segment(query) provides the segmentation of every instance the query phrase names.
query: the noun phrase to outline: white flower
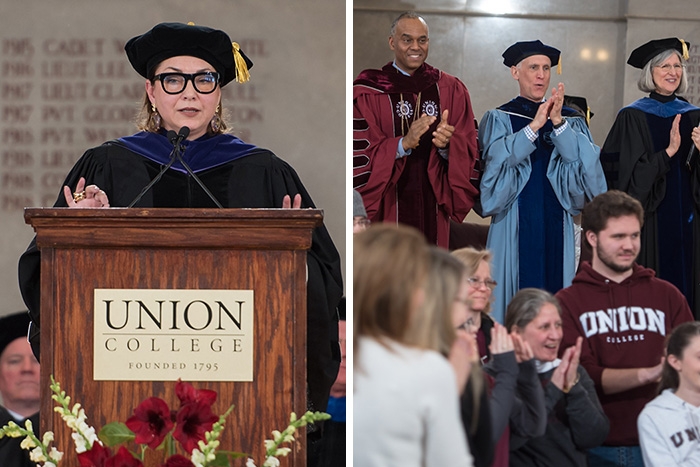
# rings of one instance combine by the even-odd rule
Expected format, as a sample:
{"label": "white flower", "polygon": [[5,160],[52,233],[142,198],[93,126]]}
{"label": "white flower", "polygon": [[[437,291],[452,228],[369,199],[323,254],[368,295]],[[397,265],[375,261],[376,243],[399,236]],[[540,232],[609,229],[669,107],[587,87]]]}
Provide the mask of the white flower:
{"label": "white flower", "polygon": [[272,440],[265,440],[264,442],[264,446],[266,450],[266,451],[271,449],[275,447],[275,442]]}
{"label": "white flower", "polygon": [[197,467],[203,467],[204,464],[206,460],[204,455],[201,451],[196,448],[194,448],[191,455],[191,462]]}
{"label": "white flower", "polygon": [[257,467],[253,459],[252,458],[248,458],[246,462],[246,463],[245,467]]}
{"label": "white flower", "polygon": [[28,431],[33,431],[33,427],[32,423],[30,419],[26,419],[25,422],[25,427],[27,430]]}
{"label": "white flower", "polygon": [[75,443],[76,448],[76,452],[79,454],[87,451],[91,447],[86,445],[86,442],[82,435],[78,433],[75,432],[71,435]]}
{"label": "white flower", "polygon": [[280,447],[282,448],[278,448],[275,453],[275,456],[287,456],[291,451],[291,449],[287,447]]}
{"label": "white flower", "polygon": [[43,453],[41,447],[35,447],[34,449],[30,451],[30,460],[37,463],[40,462],[46,462],[47,460]]}
{"label": "white flower", "polygon": [[54,440],[54,433],[51,431],[46,431],[43,436],[42,442],[45,446],[49,446],[47,445]]}
{"label": "white flower", "polygon": [[45,462],[43,467],[57,467],[55,466],[57,465],[52,462],[48,461],[46,462]]}
{"label": "white flower", "polygon": [[268,457],[265,461],[263,465],[263,467],[279,467],[280,465],[280,460],[275,457]]}
{"label": "white flower", "polygon": [[[57,463],[60,462],[63,457],[63,453],[57,450],[57,448],[53,447],[52,447],[50,452],[49,453],[49,458]],[[49,463],[47,463],[46,465],[45,463],[45,467],[47,467]]]}
{"label": "white flower", "polygon": [[22,449],[29,450],[37,446],[36,445],[36,444],[29,435],[22,440],[20,446]]}

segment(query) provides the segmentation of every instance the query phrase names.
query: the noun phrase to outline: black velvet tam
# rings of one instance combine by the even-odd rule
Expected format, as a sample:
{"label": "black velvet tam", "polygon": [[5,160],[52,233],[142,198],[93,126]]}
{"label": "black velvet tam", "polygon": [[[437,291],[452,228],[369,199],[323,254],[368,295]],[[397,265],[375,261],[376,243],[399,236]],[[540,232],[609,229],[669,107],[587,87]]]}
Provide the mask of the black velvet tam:
{"label": "black velvet tam", "polygon": [[[148,79],[153,78],[155,69],[163,60],[176,56],[193,56],[206,61],[221,75],[220,85],[223,87],[235,78],[237,73],[232,42],[225,32],[207,27],[180,23],[160,23],[147,32],[128,41],[125,48],[128,58],[134,69],[142,76]],[[252,62],[243,52],[239,50],[249,70],[253,66]]]}
{"label": "black velvet tam", "polygon": [[11,342],[18,338],[22,337],[27,338],[30,319],[27,311],[23,311],[0,318],[0,355]]}
{"label": "black velvet tam", "polygon": [[690,43],[677,38],[666,38],[664,39],[652,40],[640,46],[633,50],[627,62],[630,65],[636,68],[642,69],[647,63],[657,55],[667,50],[673,49],[678,51],[682,56],[687,55],[688,48],[690,47]]}

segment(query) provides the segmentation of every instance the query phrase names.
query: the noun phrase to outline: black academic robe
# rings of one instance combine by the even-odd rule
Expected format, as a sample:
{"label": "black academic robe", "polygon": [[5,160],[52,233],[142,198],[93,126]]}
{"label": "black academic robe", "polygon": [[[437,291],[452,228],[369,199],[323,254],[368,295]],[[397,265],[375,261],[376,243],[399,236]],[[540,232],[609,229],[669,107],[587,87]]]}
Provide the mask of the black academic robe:
{"label": "black academic robe", "polygon": [[[687,299],[696,319],[700,319],[700,160],[696,149],[689,158],[693,145],[690,135],[693,127],[700,123],[700,109],[675,96],[663,96],[653,93],[649,97],[641,99],[620,111],[608,135],[601,151],[601,161],[609,188],[624,191],[639,200],[644,208],[645,218],[641,236],[641,250],[637,262],[656,271],[657,276],[672,283],[681,290]],[[665,150],[669,143],[671,125],[676,114],[681,114],[680,129],[682,144],[674,157],[669,158]]]}
{"label": "black academic robe", "polygon": [[[310,410],[325,410],[330,388],[336,377],[340,360],[337,329],[337,306],[342,295],[342,280],[339,255],[325,226],[315,228],[312,237],[312,245],[307,257],[308,275],[307,300],[307,367]],[[300,193],[302,197],[302,208],[315,207],[312,200],[293,168],[270,151],[246,145],[245,151],[230,156],[220,154],[214,159],[210,158],[203,166],[196,159],[187,161],[204,184],[225,208],[281,208],[283,195]],[[88,150],[75,164],[64,183],[74,189],[80,177],[85,177],[86,185],[95,184],[107,193],[111,207],[127,207],[158,173],[172,148],[164,135],[148,134],[143,142],[146,146],[140,155],[118,139]],[[135,207],[182,207],[206,208],[217,207],[193,178],[180,170],[169,169],[155,185],[141,198]],[[37,358],[40,320],[39,294],[40,290],[40,262],[39,253],[33,240],[28,249],[20,258],[19,267],[20,288],[34,325],[30,337]],[[190,147],[200,160],[209,157],[200,150],[222,151],[234,138],[228,135],[220,135],[203,141],[187,142],[186,157]],[[62,207],[67,206],[62,192],[53,206]]]}
{"label": "black academic robe", "polygon": [[[20,447],[23,437],[17,438],[4,437],[0,439],[0,466],[5,467],[34,467],[37,465],[29,459],[29,451],[25,450]],[[19,425],[24,427],[25,420],[19,422],[13,418],[5,408],[0,406],[0,427],[5,426],[8,422],[13,421]],[[37,413],[29,418],[33,425],[33,430],[36,435],[41,438],[38,433],[39,427],[39,414]]]}

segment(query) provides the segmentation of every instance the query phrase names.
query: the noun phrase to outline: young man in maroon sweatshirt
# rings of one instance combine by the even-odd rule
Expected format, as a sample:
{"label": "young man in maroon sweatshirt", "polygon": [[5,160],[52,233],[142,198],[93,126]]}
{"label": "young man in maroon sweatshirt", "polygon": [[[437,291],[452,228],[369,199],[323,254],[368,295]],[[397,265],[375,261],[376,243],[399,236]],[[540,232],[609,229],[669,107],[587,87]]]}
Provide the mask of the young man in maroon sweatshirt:
{"label": "young man in maroon sweatshirt", "polygon": [[603,446],[589,450],[589,464],[599,466],[643,466],[639,443],[636,420],[644,405],[655,397],[662,366],[665,338],[676,325],[693,319],[686,299],[674,285],[655,277],[654,270],[641,267],[635,263],[640,247],[640,232],[644,216],[641,204],[635,199],[620,191],[612,190],[595,197],[583,210],[582,225],[585,238],[593,249],[592,262],[583,262],[570,287],[563,289],[556,294],[563,309],[562,323],[564,334],[560,349],[574,345],[578,335],[584,338],[580,362],[594,381],[603,408],[610,421],[610,430]]}

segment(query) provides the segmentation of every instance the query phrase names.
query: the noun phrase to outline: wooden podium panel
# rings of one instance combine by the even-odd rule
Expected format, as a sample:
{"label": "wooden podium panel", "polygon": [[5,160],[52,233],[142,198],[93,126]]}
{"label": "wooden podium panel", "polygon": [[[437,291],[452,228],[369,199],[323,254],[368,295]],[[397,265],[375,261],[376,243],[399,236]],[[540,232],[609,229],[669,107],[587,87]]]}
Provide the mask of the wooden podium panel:
{"label": "wooden podium panel", "polygon": [[[212,409],[220,415],[233,403],[236,407],[227,420],[220,449],[251,453],[259,466],[264,460],[263,440],[270,437],[271,430],[286,428],[290,412],[303,413],[306,409],[306,250],[311,246],[311,230],[322,223],[322,214],[319,210],[120,208],[98,209],[32,208],[25,210],[25,220],[34,227],[41,256],[41,431],[54,430],[58,449],[66,453],[63,463],[76,465],[70,431],[53,409],[55,404],[49,396],[50,374],[60,382],[63,389],[85,408],[89,424],[99,430],[106,422],[126,420],[140,401],[151,396],[161,397],[175,411],[180,405],[174,391],[175,381],[94,381],[93,376],[94,289],[215,289],[254,290],[254,380],[250,382],[191,382],[196,387],[218,391],[218,398]],[[305,438],[302,431],[285,466],[305,467]],[[234,465],[245,465],[244,458]]]}

